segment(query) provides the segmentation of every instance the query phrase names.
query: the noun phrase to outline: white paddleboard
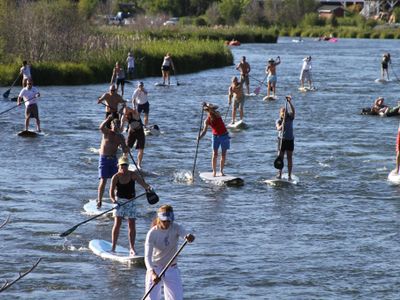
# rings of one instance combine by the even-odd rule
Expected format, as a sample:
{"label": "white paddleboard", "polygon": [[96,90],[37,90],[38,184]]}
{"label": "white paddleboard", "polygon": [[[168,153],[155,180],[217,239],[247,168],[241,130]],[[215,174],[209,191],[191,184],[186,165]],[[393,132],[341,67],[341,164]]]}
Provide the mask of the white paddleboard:
{"label": "white paddleboard", "polygon": [[172,83],[169,84],[169,86],[166,82],[165,84],[161,82],[156,83],[153,85],[157,86],[164,87],[172,86],[176,86],[178,84]]}
{"label": "white paddleboard", "polygon": [[[108,210],[112,209],[115,205],[109,202],[102,201],[102,206],[98,210],[97,205],[97,200],[91,200],[83,206],[83,208],[86,214],[90,216],[92,216],[100,214]],[[108,213],[104,215],[111,215],[113,214],[113,210]]]}
{"label": "white paddleboard", "polygon": [[299,178],[296,176],[292,174],[292,180],[288,180],[288,175],[289,174],[285,173],[283,174],[281,179],[276,178],[265,180],[264,182],[268,184],[273,186],[286,185],[297,185],[299,181]]}
{"label": "white paddleboard", "polygon": [[276,96],[268,96],[270,97],[266,96],[262,99],[265,101],[273,101],[278,99],[278,97]]}
{"label": "white paddleboard", "polygon": [[317,90],[315,87],[309,88],[310,87],[305,87],[301,88],[301,86],[298,90],[302,92],[316,91]]}
{"label": "white paddleboard", "polygon": [[217,185],[238,186],[240,186],[244,184],[244,180],[238,177],[226,174],[224,176],[218,175],[214,177],[212,172],[200,172],[199,177],[206,182],[208,182]]}
{"label": "white paddleboard", "polygon": [[226,128],[231,129],[244,129],[248,128],[248,126],[243,120],[239,120],[232,124],[233,123],[229,123],[226,127]]}
{"label": "white paddleboard", "polygon": [[374,81],[377,83],[388,83],[392,81],[390,80],[384,79],[380,78],[379,78]]}
{"label": "white paddleboard", "polygon": [[136,255],[137,256],[131,256],[128,249],[124,247],[117,245],[115,252],[111,252],[112,243],[104,240],[95,240],[97,239],[89,241],[89,247],[93,252],[95,254],[103,258],[121,262],[129,262],[141,264],[144,264],[144,257]]}
{"label": "white paddleboard", "polygon": [[247,97],[255,97],[259,95],[257,94],[253,92],[254,93],[246,94],[244,95]]}
{"label": "white paddleboard", "polygon": [[400,184],[400,174],[397,174],[395,170],[393,170],[389,173],[388,178],[388,179],[391,183],[396,184]]}
{"label": "white paddleboard", "polygon": [[31,137],[44,136],[44,133],[42,132],[33,131],[27,130],[23,130],[25,131],[21,131],[17,133],[18,136],[25,137]]}
{"label": "white paddleboard", "polygon": [[145,127],[144,128],[144,132],[146,136],[151,135],[157,136],[161,133],[159,128],[158,125],[149,125]]}

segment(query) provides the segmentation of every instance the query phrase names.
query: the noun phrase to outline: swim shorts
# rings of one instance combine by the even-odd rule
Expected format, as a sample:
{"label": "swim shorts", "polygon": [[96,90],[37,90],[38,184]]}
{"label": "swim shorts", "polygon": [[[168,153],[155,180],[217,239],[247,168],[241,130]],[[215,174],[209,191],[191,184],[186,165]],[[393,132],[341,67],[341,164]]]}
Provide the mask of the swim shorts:
{"label": "swim shorts", "polygon": [[277,81],[277,76],[275,75],[268,75],[267,80],[267,82],[274,83],[278,82]]}
{"label": "swim shorts", "polygon": [[144,149],[145,147],[145,136],[143,128],[138,129],[140,130],[129,130],[127,142],[129,148],[132,148],[136,141],[136,145],[135,149]]}
{"label": "swim shorts", "polygon": [[243,83],[243,82],[247,85],[249,85],[249,75],[247,74],[241,74],[241,83]]}
{"label": "swim shorts", "polygon": [[149,102],[147,102],[143,104],[138,104],[137,109],[137,110],[139,113],[144,112],[145,114],[149,114]]}
{"label": "swim shorts", "polygon": [[281,151],[294,151],[294,140],[287,140],[284,139],[282,140]]}
{"label": "swim shorts", "polygon": [[217,149],[221,146],[222,151],[226,151],[226,150],[230,149],[230,138],[228,133],[226,133],[222,135],[213,135],[212,140],[212,146],[213,150],[219,150]]}
{"label": "swim shorts", "polygon": [[242,108],[244,106],[244,102],[245,100],[244,96],[240,97],[236,97],[235,95],[234,102],[233,101],[234,105],[234,106],[237,110],[237,108]]}
{"label": "swim shorts", "polygon": [[[124,205],[117,208],[114,212],[114,217],[123,217],[132,219],[136,219],[137,215],[136,209],[136,205],[135,200],[133,200],[128,203]],[[131,200],[129,199],[117,198],[117,201],[121,204],[125,202]]]}
{"label": "swim shorts", "polygon": [[39,116],[38,107],[36,103],[34,104],[29,105],[26,107],[25,116],[27,118],[32,118],[39,119]]}
{"label": "swim shorts", "polygon": [[112,176],[118,172],[118,167],[117,163],[118,161],[116,156],[99,155],[99,167],[98,165],[99,170],[99,178],[112,178]]}
{"label": "swim shorts", "polygon": [[163,65],[161,69],[164,71],[170,71],[170,66]]}

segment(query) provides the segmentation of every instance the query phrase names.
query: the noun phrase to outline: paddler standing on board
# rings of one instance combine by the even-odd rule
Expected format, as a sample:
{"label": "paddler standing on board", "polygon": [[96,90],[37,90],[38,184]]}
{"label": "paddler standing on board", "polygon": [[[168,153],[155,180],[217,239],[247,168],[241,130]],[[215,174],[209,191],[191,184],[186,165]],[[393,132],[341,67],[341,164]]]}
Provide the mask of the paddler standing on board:
{"label": "paddler standing on board", "polygon": [[105,106],[106,118],[111,114],[114,118],[118,119],[120,118],[118,108],[118,104],[122,104],[123,108],[126,104],[124,100],[117,92],[116,86],[113,83],[109,88],[109,92],[105,93],[100,97],[98,99],[98,104],[102,104],[101,103]]}
{"label": "paddler standing on board", "polygon": [[[124,153],[128,153],[129,149],[126,145],[124,137],[121,133],[120,120],[113,118],[111,113],[101,124],[99,128],[102,133],[102,139],[100,147],[99,156],[99,180],[100,178],[98,189],[97,207],[100,208],[102,204],[102,200],[106,184],[108,179],[113,177],[118,171],[118,167],[117,152],[120,145]],[[106,127],[111,122],[111,128]]]}
{"label": "paddler standing on board", "polygon": [[309,89],[312,89],[311,70],[312,69],[311,62],[311,56],[308,56],[303,59],[303,62],[300,75],[300,80],[301,84],[300,89],[304,89],[304,82],[307,81],[309,85]]}
{"label": "paddler standing on board", "polygon": [[136,201],[132,199],[136,197],[135,190],[135,182],[137,181],[146,191],[150,189],[149,185],[145,183],[141,176],[138,176],[136,172],[128,170],[129,165],[129,161],[127,157],[123,156],[118,160],[118,172],[112,177],[111,181],[110,190],[109,190],[111,202],[115,204],[121,204],[130,200],[130,202],[118,208],[114,212],[114,225],[112,229],[112,247],[111,251],[115,251],[123,218],[128,218],[128,236],[130,248],[130,256],[136,256],[135,246],[136,230],[135,221],[137,216],[136,209]]}
{"label": "paddler standing on board", "polygon": [[232,80],[231,84],[229,88],[228,95],[229,106],[230,106],[232,102],[232,97],[233,99],[232,115],[232,119],[231,124],[234,124],[236,120],[236,115],[237,109],[239,109],[240,119],[241,120],[243,120],[244,112],[243,108],[245,99],[243,91],[243,82],[239,82],[238,78],[236,76],[232,78]]}
{"label": "paddler standing on board", "polygon": [[276,61],[272,58],[271,58],[268,60],[268,64],[266,68],[267,80],[267,98],[270,98],[270,92],[272,89],[273,95],[274,98],[276,95],[276,87],[277,79],[276,70],[276,66],[280,64],[281,62],[279,55],[276,60]]}
{"label": "paddler standing on board", "polygon": [[230,138],[227,130],[220,114],[217,110],[219,107],[211,104],[203,103],[203,109],[209,114],[204,123],[203,129],[199,136],[199,140],[206,134],[208,127],[211,127],[213,136],[212,137],[212,150],[213,148],[212,156],[212,166],[213,176],[216,177],[216,169],[218,154],[218,150],[220,146],[222,151],[220,162],[220,175],[224,177],[224,166],[225,164],[227,151],[230,147]]}
{"label": "paddler standing on board", "polygon": [[17,101],[17,105],[21,105],[22,102],[24,102],[26,107],[25,112],[25,131],[28,131],[29,129],[30,118],[34,118],[36,120],[36,124],[37,132],[41,132],[40,124],[39,113],[37,102],[37,98],[40,97],[39,90],[35,87],[33,87],[33,83],[32,79],[28,79],[26,87],[22,88],[19,94]]}
{"label": "paddler standing on board", "polygon": [[250,94],[249,81],[249,75],[251,68],[249,64],[246,60],[246,58],[247,57],[243,56],[241,62],[236,66],[236,70],[239,70],[241,75],[240,80],[241,84],[245,83],[246,87],[247,94]]}
{"label": "paddler standing on board", "polygon": [[[287,158],[288,176],[288,180],[292,180],[293,155],[294,147],[293,121],[295,117],[295,109],[292,100],[291,96],[286,96],[286,100],[290,107],[290,112],[286,111],[286,107],[281,107],[280,112],[280,116],[276,123],[276,128],[279,134],[277,139],[281,139],[281,143],[277,143],[280,145],[279,154],[280,159],[283,161],[285,152],[286,152]],[[277,178],[281,180],[282,174],[282,168],[278,172]]]}
{"label": "paddler standing on board", "polygon": [[395,173],[398,174],[399,174],[400,164],[400,124],[399,126],[396,141],[396,164]]}
{"label": "paddler standing on board", "polygon": [[163,62],[161,67],[162,73],[163,82],[164,86],[167,80],[168,85],[170,85],[170,74],[171,68],[175,73],[175,68],[170,53],[167,53],[163,60]]}

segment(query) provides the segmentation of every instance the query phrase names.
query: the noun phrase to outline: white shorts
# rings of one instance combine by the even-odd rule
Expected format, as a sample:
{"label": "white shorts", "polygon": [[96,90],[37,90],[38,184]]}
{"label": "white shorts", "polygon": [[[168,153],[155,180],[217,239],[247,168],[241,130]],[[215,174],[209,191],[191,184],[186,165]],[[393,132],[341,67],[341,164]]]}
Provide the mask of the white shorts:
{"label": "white shorts", "polygon": [[[164,285],[164,300],[183,300],[183,288],[179,268],[175,265],[169,267],[165,273],[161,280],[152,290],[150,294],[145,300],[162,300],[161,290],[161,286]],[[146,271],[146,280],[145,284],[146,286],[145,290],[147,294],[147,292],[151,287],[153,283],[152,278],[152,272]],[[157,267],[155,271],[158,275],[163,269]]]}
{"label": "white shorts", "polygon": [[300,76],[300,80],[305,81],[310,81],[311,79],[311,74],[309,70],[302,70]]}

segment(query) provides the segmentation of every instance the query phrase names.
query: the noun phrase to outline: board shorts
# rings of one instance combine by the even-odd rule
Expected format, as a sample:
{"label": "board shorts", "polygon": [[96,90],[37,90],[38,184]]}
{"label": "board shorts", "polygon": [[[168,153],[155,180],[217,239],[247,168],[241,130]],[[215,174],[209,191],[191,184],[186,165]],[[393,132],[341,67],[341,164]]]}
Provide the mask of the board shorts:
{"label": "board shorts", "polygon": [[243,108],[245,100],[245,97],[244,96],[240,97],[236,97],[236,95],[233,102],[235,108],[237,109],[238,108]]}
{"label": "board shorts", "polygon": [[133,75],[134,73],[134,67],[132,68],[128,68],[128,73],[129,75]]}
{"label": "board shorts", "polygon": [[[137,215],[136,203],[135,200],[132,200],[132,201],[122,206],[116,208],[113,214],[114,217],[120,217],[132,219],[136,219]],[[131,200],[132,199],[117,198],[117,201],[121,204],[127,201]]]}
{"label": "board shorts", "polygon": [[288,140],[284,139],[282,140],[281,151],[294,151],[294,140]]}
{"label": "board shorts", "polygon": [[388,64],[386,63],[382,63],[382,69],[388,69]]}
{"label": "board shorts", "polygon": [[161,68],[162,71],[170,71],[170,66],[163,65]]}
{"label": "board shorts", "polygon": [[138,104],[137,109],[137,110],[139,113],[144,112],[144,114],[149,114],[149,102],[147,102],[143,104]]}
{"label": "board shorts", "polygon": [[249,75],[247,74],[241,74],[241,83],[243,83],[243,82],[247,85],[249,85]]}
{"label": "board shorts", "polygon": [[125,78],[117,78],[116,83],[118,86],[119,84],[124,85],[125,83]]}
{"label": "board shorts", "polygon": [[212,147],[214,151],[218,150],[221,145],[221,151],[225,151],[229,149],[230,149],[230,138],[228,132],[222,135],[213,135],[212,138]]}
{"label": "board shorts", "polygon": [[136,141],[136,145],[135,149],[144,149],[145,147],[145,136],[143,128],[140,128],[140,129],[132,131],[133,130],[129,130],[128,134],[127,143],[128,147],[131,148],[134,146],[134,145]]}
{"label": "board shorts", "polygon": [[267,80],[267,82],[272,83],[276,83],[277,81],[277,76],[275,75],[268,75]]}
{"label": "board shorts", "polygon": [[98,165],[99,170],[99,178],[110,178],[118,172],[118,164],[117,166],[118,161],[116,156],[99,155],[99,167]]}
{"label": "board shorts", "polygon": [[311,74],[309,70],[302,70],[300,76],[300,80],[303,81],[311,81]]}
{"label": "board shorts", "polygon": [[36,103],[27,106],[25,112],[25,118],[34,118],[38,120],[39,120],[39,117],[38,106]]}

